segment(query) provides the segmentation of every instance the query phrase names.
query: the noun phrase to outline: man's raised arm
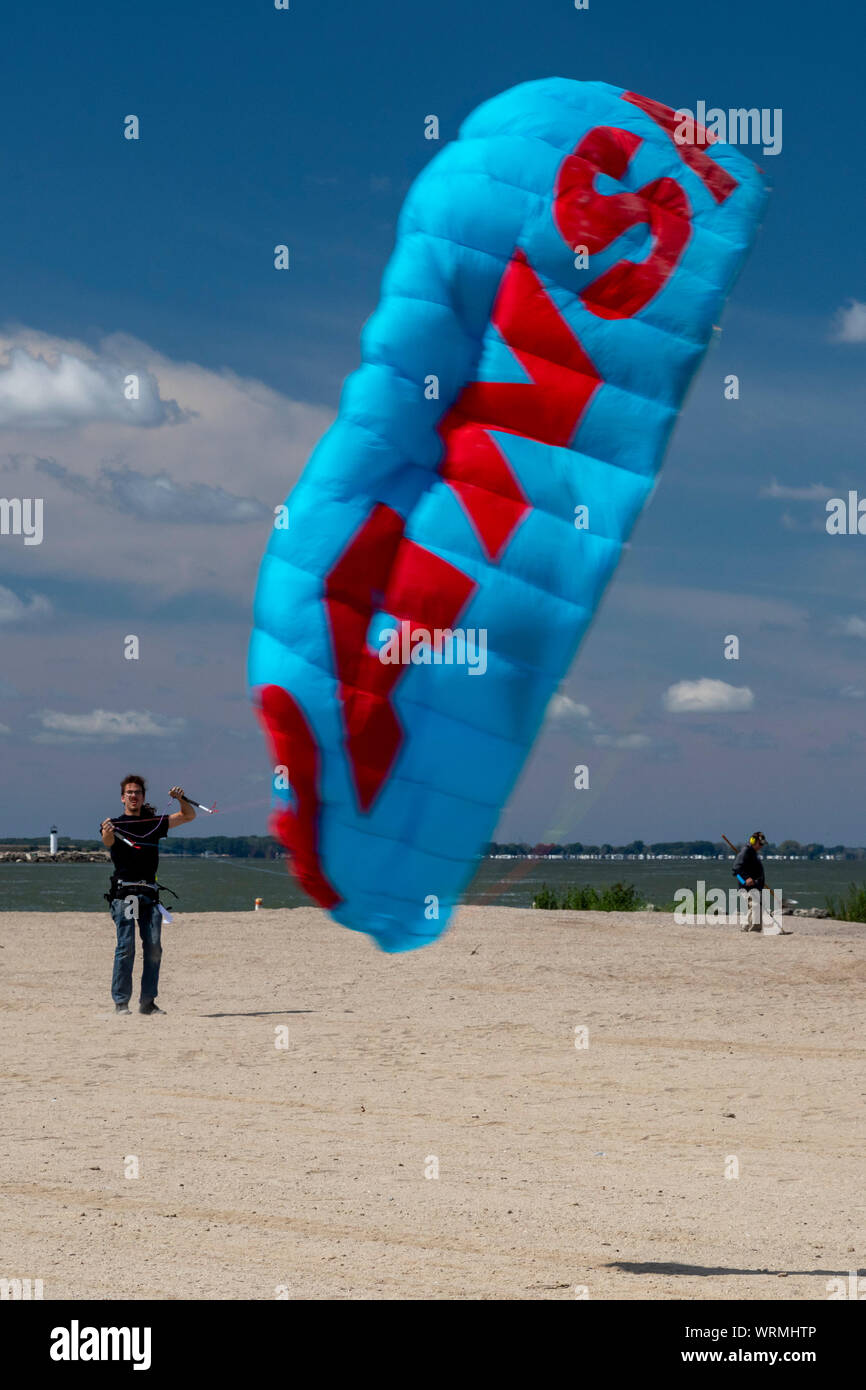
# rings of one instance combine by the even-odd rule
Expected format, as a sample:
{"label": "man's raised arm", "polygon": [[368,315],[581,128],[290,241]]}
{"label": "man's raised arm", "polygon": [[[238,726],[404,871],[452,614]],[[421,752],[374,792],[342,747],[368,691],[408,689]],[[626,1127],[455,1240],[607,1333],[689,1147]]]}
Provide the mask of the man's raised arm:
{"label": "man's raised arm", "polygon": [[194,820],[196,816],[195,808],[186,800],[182,787],[175,786],[170,789],[170,796],[178,800],[182,810],[172,813],[168,818],[168,827],[172,828],[180,824]]}

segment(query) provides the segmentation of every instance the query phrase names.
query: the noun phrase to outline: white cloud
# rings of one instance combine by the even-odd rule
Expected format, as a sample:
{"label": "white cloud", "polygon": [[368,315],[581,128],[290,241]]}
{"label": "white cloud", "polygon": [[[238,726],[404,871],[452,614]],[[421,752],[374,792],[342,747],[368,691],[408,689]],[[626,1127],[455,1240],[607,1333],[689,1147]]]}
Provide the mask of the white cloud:
{"label": "white cloud", "polygon": [[800,487],[781,484],[775,480],[760,490],[760,495],[764,497],[793,500],[814,501],[824,501],[834,495],[833,489],[823,484],[813,483]]}
{"label": "white cloud", "polygon": [[562,724],[585,720],[590,717],[591,711],[586,705],[578,703],[563,693],[557,693],[552,699],[548,707],[546,718],[547,722]]}
{"label": "white cloud", "polygon": [[[0,361],[10,349],[23,350],[30,359],[71,357],[87,365],[119,364],[149,374],[163,399],[180,402],[181,416],[173,427],[132,428],[124,418],[89,418],[62,432],[48,423],[38,429],[32,414],[4,431],[0,465],[0,496],[9,493],[11,473],[16,497],[43,497],[46,535],[39,552],[41,584],[102,583],[130,607],[140,595],[149,605],[190,595],[212,595],[216,615],[223,599],[235,608],[251,596],[275,507],[283,502],[319,438],[332,422],[336,411],[296,401],[254,379],[243,378],[228,369],[212,370],[195,363],[174,361],[128,335],[114,334],[91,347],[74,340],[55,338],[21,326],[0,333]],[[24,551],[13,557],[17,587],[22,583]]]}
{"label": "white cloud", "polygon": [[197,482],[180,484],[164,473],[150,475],[128,468],[101,467],[97,481],[75,473],[51,459],[36,459],[34,465],[37,472],[57,480],[63,488],[74,494],[89,496],[95,504],[109,507],[140,520],[157,520],[163,523],[230,523],[263,520],[273,514],[264,504],[221,488]]}
{"label": "white cloud", "polygon": [[560,692],[555,695],[548,706],[546,726],[555,725],[562,729],[575,725],[582,725],[581,734],[585,737],[591,737],[594,745],[600,747],[623,748],[641,748],[649,745],[652,741],[647,735],[636,733],[617,735],[605,732],[592,717],[591,709],[586,705],[575,701],[567,695]]}
{"label": "white cloud", "polygon": [[866,342],[866,303],[851,299],[847,305],[837,310],[834,318],[830,336],[832,340],[837,342],[854,343]]}
{"label": "white cloud", "polygon": [[42,732],[35,736],[35,742],[66,742],[80,739],[97,738],[108,742],[127,737],[170,737],[179,733],[187,725],[184,719],[155,716],[148,711],[115,712],[99,709],[86,714],[69,714],[53,710],[43,710],[34,716],[41,722]]}
{"label": "white cloud", "polygon": [[[161,400],[157,379],[134,359],[127,362],[64,351],[35,356],[23,346],[7,349],[7,363],[0,363],[0,428],[54,430],[101,421],[111,421],[137,427],[179,422],[184,416],[176,402]],[[137,375],[139,399],[126,399],[125,382],[130,373]]]}
{"label": "white cloud", "polygon": [[33,621],[48,617],[52,612],[52,606],[47,598],[41,595],[33,595],[26,601],[22,600],[11,589],[0,586],[0,624],[9,624]]}
{"label": "white cloud", "polygon": [[861,638],[866,638],[866,620],[857,616],[852,616],[845,619],[840,619],[836,625],[836,630],[840,635],[851,636]]}
{"label": "white cloud", "polygon": [[702,678],[695,681],[681,681],[668,688],[663,697],[664,708],[671,713],[706,713],[739,712],[752,708],[755,694],[747,687],[735,687],[721,680]]}
{"label": "white cloud", "polygon": [[866,698],[866,690],[856,686],[850,685],[845,685],[840,690],[840,695],[845,698],[856,699],[861,699]]}
{"label": "white cloud", "polygon": [[8,735],[12,733],[11,729],[7,725],[0,723],[0,735]]}
{"label": "white cloud", "polygon": [[804,521],[794,517],[789,511],[785,511],[781,514],[780,521],[782,528],[790,532],[805,533],[826,533],[826,515],[816,516]]}
{"label": "white cloud", "polygon": [[644,734],[636,733],[621,735],[615,735],[599,733],[594,736],[593,742],[598,747],[610,747],[622,749],[629,748],[641,748],[649,746],[652,741],[650,737]]}

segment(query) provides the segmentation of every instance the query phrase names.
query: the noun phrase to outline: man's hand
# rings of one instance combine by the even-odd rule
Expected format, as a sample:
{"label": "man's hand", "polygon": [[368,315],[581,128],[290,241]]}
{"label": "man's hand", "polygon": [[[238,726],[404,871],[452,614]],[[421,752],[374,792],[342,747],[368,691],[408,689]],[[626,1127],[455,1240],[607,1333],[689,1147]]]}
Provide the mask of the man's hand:
{"label": "man's hand", "polygon": [[113,823],[110,818],[106,818],[101,824],[101,836],[104,844],[108,849],[114,844],[115,838],[115,832]]}
{"label": "man's hand", "polygon": [[180,786],[173,786],[170,790],[170,796],[178,800],[181,807],[180,811],[171,814],[168,818],[168,824],[171,829],[178,825],[196,819],[196,813],[194,807],[186,800],[183,790]]}
{"label": "man's hand", "polygon": [[745,883],[746,887],[749,888],[753,887],[755,882],[752,878],[746,878]]}

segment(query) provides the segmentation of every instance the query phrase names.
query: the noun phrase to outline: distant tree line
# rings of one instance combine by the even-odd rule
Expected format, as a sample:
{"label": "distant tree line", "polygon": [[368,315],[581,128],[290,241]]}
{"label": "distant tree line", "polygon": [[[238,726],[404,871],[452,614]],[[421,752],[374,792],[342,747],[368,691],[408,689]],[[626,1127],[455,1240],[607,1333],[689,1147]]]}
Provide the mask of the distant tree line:
{"label": "distant tree line", "polygon": [[[560,855],[573,856],[585,854],[597,856],[650,854],[682,856],[695,855],[730,855],[730,848],[722,841],[695,840],[646,843],[639,839],[622,845],[542,842],[533,845],[526,842],[488,843],[485,855],[535,856],[539,857]],[[202,856],[206,854],[259,859],[280,859],[286,856],[282,846],[270,836],[223,836],[171,837],[160,841],[160,855]],[[764,853],[817,859],[824,855],[837,855],[852,861],[866,860],[866,848],[848,847],[840,844],[828,846],[818,843],[803,844],[789,839],[776,844],[768,844]],[[46,848],[47,836],[5,839],[0,848]],[[88,850],[103,848],[101,839],[75,839],[59,837],[59,848]]]}
{"label": "distant tree line", "polygon": [[177,837],[173,836],[160,842],[160,854],[195,855],[200,856],[205,854],[222,855],[237,858],[270,859],[282,859],[286,851],[277,841],[268,836],[237,836]]}
{"label": "distant tree line", "polygon": [[[563,844],[542,842],[532,845],[525,842],[489,843],[486,855],[536,856],[583,855],[608,856],[616,854],[636,855],[649,853],[655,855],[730,855],[730,848],[722,841],[696,840],[646,843],[641,840],[635,840],[626,844],[615,846],[608,843],[594,845],[572,842]],[[851,860],[866,859],[866,849],[847,847],[843,845],[826,846],[819,843],[802,844],[791,839],[775,844],[769,843],[763,853],[805,857],[813,860],[827,854],[838,855]]]}

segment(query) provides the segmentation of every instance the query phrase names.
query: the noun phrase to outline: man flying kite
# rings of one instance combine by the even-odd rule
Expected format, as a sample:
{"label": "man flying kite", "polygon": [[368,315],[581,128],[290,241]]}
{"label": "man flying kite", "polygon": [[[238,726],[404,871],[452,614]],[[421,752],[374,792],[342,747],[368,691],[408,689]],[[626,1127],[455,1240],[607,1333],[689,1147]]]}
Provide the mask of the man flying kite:
{"label": "man flying kite", "polygon": [[170,788],[170,796],[178,800],[181,809],[174,813],[157,815],[153,807],[145,802],[146,785],[142,777],[130,774],[121,781],[122,816],[105,819],[100,826],[103,843],[109,849],[114,867],[108,897],[111,914],[116,927],[117,939],[112,980],[112,996],[117,1014],[129,1014],[135,946],[135,927],[137,922],[142,942],[143,963],[139,1012],[146,1015],[163,1013],[156,1005],[161,957],[161,926],[165,911],[160,904],[157,877],[159,855],[158,842],[175,826],[195,819],[195,808],[178,785]]}

